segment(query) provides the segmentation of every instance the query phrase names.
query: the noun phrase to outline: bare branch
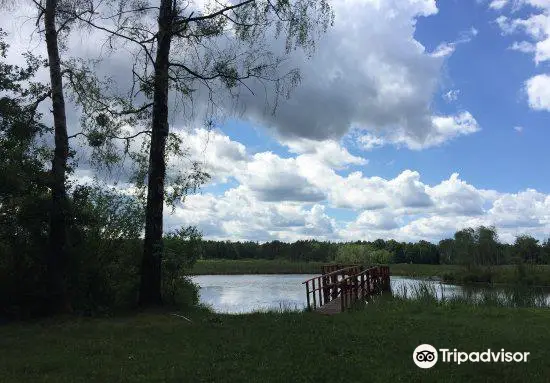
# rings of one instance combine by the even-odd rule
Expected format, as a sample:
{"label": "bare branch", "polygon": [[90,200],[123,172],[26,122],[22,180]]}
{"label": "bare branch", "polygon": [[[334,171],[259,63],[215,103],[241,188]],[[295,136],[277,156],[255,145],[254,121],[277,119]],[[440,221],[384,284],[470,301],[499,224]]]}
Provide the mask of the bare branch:
{"label": "bare branch", "polygon": [[38,97],[33,103],[30,107],[30,113],[31,111],[28,121],[28,125],[30,125],[34,119],[36,114],[37,109],[40,103],[47,99],[51,97],[51,92],[49,89],[48,91]]}
{"label": "bare branch", "polygon": [[[106,138],[122,140],[127,140],[127,141],[135,138],[143,134],[147,134],[150,135],[151,131],[149,130],[145,130],[147,131],[141,131],[133,135],[129,136],[122,137],[113,135],[107,135],[105,136]],[[75,134],[68,137],[70,139],[75,138],[79,136],[83,136],[87,138],[91,137],[87,134],[83,132],[80,132]]]}

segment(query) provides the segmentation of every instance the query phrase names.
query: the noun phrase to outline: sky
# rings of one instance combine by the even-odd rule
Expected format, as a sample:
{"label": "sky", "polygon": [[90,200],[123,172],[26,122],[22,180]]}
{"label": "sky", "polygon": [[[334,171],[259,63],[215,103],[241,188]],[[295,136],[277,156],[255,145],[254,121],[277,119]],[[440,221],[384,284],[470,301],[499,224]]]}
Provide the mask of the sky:
{"label": "sky", "polygon": [[[427,240],[435,242],[452,236],[457,229],[494,224],[502,241],[512,243],[516,235],[529,234],[541,240],[550,237],[550,176],[547,144],[550,140],[550,0],[334,0],[335,25],[319,39],[312,58],[299,51],[290,54],[289,63],[301,69],[302,81],[287,99],[280,99],[274,115],[266,111],[266,97],[261,97],[260,84],[248,84],[255,93],[242,92],[240,113],[227,114],[212,130],[173,111],[171,126],[212,177],[209,182],[165,214],[165,231],[196,224],[207,239],[251,240],[255,241],[313,239],[336,241],[390,239],[405,241]],[[2,20],[0,25],[10,33],[8,40],[12,47],[9,59],[18,63],[18,53],[30,49],[37,53],[44,49],[39,36],[28,38],[33,22],[24,22],[19,8],[20,16]],[[97,52],[99,39],[71,39],[67,55],[91,55]],[[123,79],[130,62],[119,52],[108,57],[106,70]],[[83,182],[94,176],[93,169],[82,166],[74,176]],[[69,117],[72,130],[78,130],[78,108]],[[175,160],[174,166],[185,166],[185,162]],[[281,44],[273,41],[274,50]],[[196,105],[201,110],[200,96]]]}

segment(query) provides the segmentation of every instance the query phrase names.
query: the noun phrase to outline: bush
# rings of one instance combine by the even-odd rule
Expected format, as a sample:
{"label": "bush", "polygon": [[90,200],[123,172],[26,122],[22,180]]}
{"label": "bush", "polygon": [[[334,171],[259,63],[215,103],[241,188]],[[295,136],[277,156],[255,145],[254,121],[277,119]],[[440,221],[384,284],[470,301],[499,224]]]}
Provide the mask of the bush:
{"label": "bush", "polygon": [[186,309],[198,304],[199,297],[198,293],[199,289],[187,276],[188,272],[192,269],[196,261],[202,254],[201,235],[195,227],[189,227],[185,228],[181,228],[167,235],[164,240],[164,255],[162,265],[162,279],[163,298],[165,303],[182,309]]}
{"label": "bush", "polygon": [[364,265],[381,264],[386,264],[390,262],[392,255],[388,250],[378,250],[369,245],[363,244],[345,244],[340,246],[337,252],[336,261],[340,263],[355,263]]}

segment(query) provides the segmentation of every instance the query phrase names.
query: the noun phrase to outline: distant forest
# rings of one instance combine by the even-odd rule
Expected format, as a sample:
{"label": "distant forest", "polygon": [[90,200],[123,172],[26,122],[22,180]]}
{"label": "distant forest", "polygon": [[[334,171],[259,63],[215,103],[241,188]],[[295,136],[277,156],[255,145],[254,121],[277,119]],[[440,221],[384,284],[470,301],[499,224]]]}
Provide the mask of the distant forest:
{"label": "distant forest", "polygon": [[325,242],[314,240],[300,240],[293,243],[287,243],[276,240],[264,243],[248,241],[218,241],[206,240],[202,242],[200,258],[207,259],[264,259],[298,261],[345,262],[357,262],[365,264],[390,263],[437,264],[454,264],[467,266],[482,265],[495,265],[525,263],[542,264],[550,264],[550,238],[542,243],[533,237],[526,235],[518,236],[513,244],[500,243],[495,227],[481,227],[475,228],[467,228],[456,232],[452,238],[442,240],[437,244],[422,240],[415,243],[378,239],[374,241],[336,242]]}

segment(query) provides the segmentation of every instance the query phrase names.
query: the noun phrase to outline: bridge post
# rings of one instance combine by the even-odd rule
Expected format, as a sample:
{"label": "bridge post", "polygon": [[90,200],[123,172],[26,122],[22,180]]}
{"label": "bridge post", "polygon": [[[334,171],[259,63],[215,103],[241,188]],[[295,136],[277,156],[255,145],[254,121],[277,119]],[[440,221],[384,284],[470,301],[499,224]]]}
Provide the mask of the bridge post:
{"label": "bridge post", "polygon": [[306,281],[306,292],[307,306],[308,310],[311,310],[310,299],[309,282],[310,281]]}
{"label": "bridge post", "polygon": [[361,295],[361,299],[364,300],[365,298],[365,275],[363,272],[360,277],[360,281]]}
{"label": "bridge post", "polygon": [[315,286],[315,279],[313,279],[312,282],[312,291],[313,305],[314,310],[317,306],[316,303]]}
{"label": "bridge post", "polygon": [[354,300],[358,300],[359,298],[359,282],[356,275],[353,279],[354,291]]}
{"label": "bridge post", "polygon": [[330,283],[332,284],[331,291],[331,295],[332,299],[336,299],[338,295],[338,287],[336,284],[338,281],[338,276],[333,274],[330,278],[332,278],[331,279]]}

